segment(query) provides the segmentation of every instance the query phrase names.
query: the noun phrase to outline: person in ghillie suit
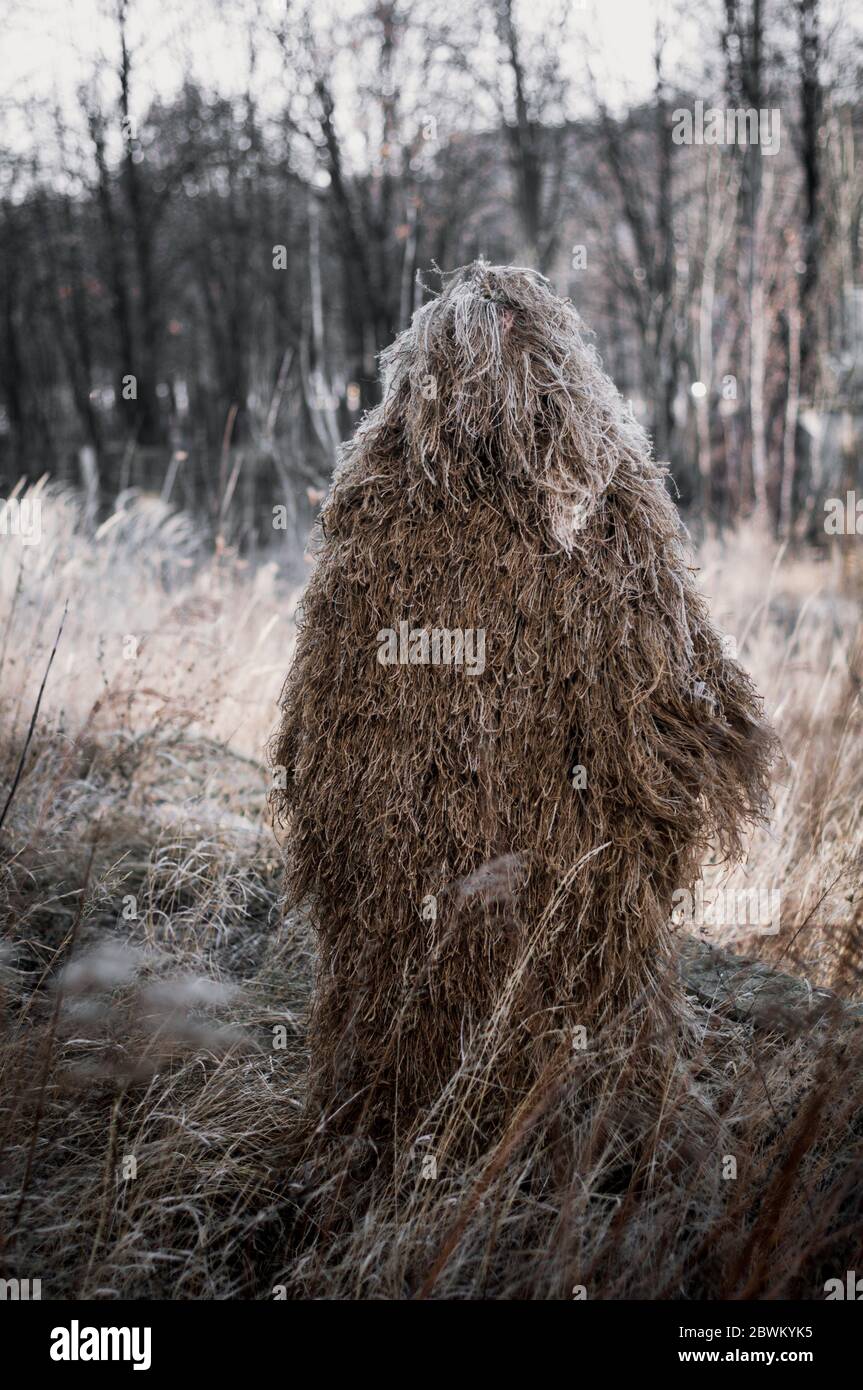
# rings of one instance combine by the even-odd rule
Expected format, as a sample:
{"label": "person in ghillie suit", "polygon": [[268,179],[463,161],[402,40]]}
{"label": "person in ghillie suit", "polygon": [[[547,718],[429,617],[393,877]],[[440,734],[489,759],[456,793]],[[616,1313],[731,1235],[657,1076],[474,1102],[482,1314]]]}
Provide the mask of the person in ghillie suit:
{"label": "person in ghillie suit", "polygon": [[675,1018],[667,967],[673,892],[693,885],[708,845],[739,857],[744,826],[764,816],[774,740],[749,677],[726,653],[695,583],[681,524],[645,435],[602,368],[575,309],[532,270],[477,263],[454,275],[382,356],[385,393],[345,447],[321,516],[321,545],[308,588],[274,744],[276,819],[286,825],[288,898],[309,911],[320,956],[312,1015],[310,1107],[318,1119],[380,1135],[417,1121],[467,1076],[480,1130],[524,1103],[555,1057],[572,1057],[571,1035],[654,1012]]}

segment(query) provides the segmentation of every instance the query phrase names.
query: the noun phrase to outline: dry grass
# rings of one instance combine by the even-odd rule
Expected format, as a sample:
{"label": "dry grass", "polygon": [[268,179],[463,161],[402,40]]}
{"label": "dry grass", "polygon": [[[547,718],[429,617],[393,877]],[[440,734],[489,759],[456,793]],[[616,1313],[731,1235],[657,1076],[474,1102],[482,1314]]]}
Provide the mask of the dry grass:
{"label": "dry grass", "polygon": [[[690,999],[690,1045],[671,1049],[663,1036],[598,1036],[573,1060],[571,1077],[537,1087],[494,1146],[457,1158],[470,1114],[470,1085],[457,1086],[434,1112],[433,1144],[419,1136],[378,1165],[366,1147],[303,1132],[306,1024],[314,952],[304,922],[280,912],[280,863],[265,816],[264,749],[291,646],[295,593],[273,565],[244,566],[230,553],[207,553],[190,523],[146,499],[134,500],[93,540],[71,497],[46,493],[42,545],[24,549],[7,538],[0,548],[0,624],[3,792],[11,783],[66,597],[70,608],[25,769],[2,832],[2,1182],[3,1274],[43,1279],[43,1297],[269,1298],[280,1285],[290,1297],[568,1297],[578,1284],[593,1298],[822,1296],[824,1279],[856,1267],[863,1227],[860,1039],[825,1022],[795,1035],[738,1021]],[[757,834],[740,880],[782,886],[782,932],[753,947],[860,998],[860,947],[859,579],[812,555],[776,557],[764,540],[743,536],[703,548],[704,576],[715,615],[764,693],[788,755],[770,828]],[[642,1087],[647,1052],[665,1068],[663,1086]],[[136,660],[124,660],[123,638],[143,635]],[[722,1179],[723,1155],[737,1157],[737,1180]],[[437,1178],[422,1177],[428,1158],[437,1160]]]}

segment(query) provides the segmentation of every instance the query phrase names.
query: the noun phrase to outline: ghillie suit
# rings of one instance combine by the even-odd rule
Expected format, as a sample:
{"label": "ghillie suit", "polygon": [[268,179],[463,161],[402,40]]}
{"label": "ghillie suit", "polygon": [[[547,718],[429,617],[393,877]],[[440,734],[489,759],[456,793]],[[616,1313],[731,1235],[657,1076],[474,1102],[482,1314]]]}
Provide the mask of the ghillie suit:
{"label": "ghillie suit", "polygon": [[646,439],[585,340],[577,312],[532,271],[478,263],[455,277],[383,354],[385,392],[346,447],[322,514],[322,545],[310,582],[272,754],[285,786],[275,794],[277,816],[287,825],[288,895],[309,910],[321,952],[311,1034],[313,1111],[381,1135],[415,1122],[448,1087],[484,1132],[521,1103],[552,1062],[614,1023],[670,1004],[664,975],[674,889],[691,887],[712,836],[729,855],[740,854],[742,826],[763,814],[773,741],[751,681],[723,649],[687,562],[680,523]]}

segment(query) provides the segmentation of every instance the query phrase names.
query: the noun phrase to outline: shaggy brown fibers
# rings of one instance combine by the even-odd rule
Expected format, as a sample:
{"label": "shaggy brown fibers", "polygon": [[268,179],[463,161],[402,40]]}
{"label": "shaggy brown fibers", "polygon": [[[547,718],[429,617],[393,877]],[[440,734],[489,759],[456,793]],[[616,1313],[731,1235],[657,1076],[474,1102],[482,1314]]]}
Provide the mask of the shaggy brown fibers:
{"label": "shaggy brown fibers", "polygon": [[680,1014],[667,971],[672,893],[693,885],[708,844],[739,856],[745,824],[763,815],[773,739],[748,676],[726,653],[695,583],[682,527],[646,438],[603,370],[575,309],[533,271],[478,263],[455,275],[384,354],[385,394],[346,445],[322,514],[320,553],[308,589],[272,756],[279,773],[275,813],[286,824],[289,897],[309,911],[320,950],[312,1029],[311,1109],[316,1121],[381,1137],[431,1123],[441,1096],[469,1108],[479,1138],[530,1106],[552,1076],[558,1087],[576,1056],[612,1025],[643,1032],[647,1018],[659,1050],[673,1046]]}

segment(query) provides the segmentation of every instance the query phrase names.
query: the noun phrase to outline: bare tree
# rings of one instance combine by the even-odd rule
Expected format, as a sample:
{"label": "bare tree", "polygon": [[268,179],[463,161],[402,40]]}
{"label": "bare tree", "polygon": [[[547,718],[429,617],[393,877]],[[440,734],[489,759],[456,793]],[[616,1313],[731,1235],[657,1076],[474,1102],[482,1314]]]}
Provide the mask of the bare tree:
{"label": "bare tree", "polygon": [[506,142],[507,159],[513,178],[524,256],[541,270],[547,270],[555,258],[561,229],[562,200],[569,143],[563,119],[567,83],[561,61],[568,7],[563,4],[544,29],[530,60],[526,54],[527,42],[516,17],[515,0],[493,0],[498,38],[501,49],[502,79],[494,85],[494,94]]}
{"label": "bare tree", "polygon": [[657,22],[654,39],[654,104],[649,111],[640,110],[622,121],[610,113],[591,74],[597,109],[603,161],[616,195],[611,212],[607,207],[603,215],[611,222],[602,246],[612,275],[631,309],[638,342],[641,378],[650,409],[651,429],[657,454],[664,459],[670,457],[675,424],[674,410],[685,353],[685,321],[681,313],[674,216],[676,194],[670,112],[663,58],[668,35]]}

